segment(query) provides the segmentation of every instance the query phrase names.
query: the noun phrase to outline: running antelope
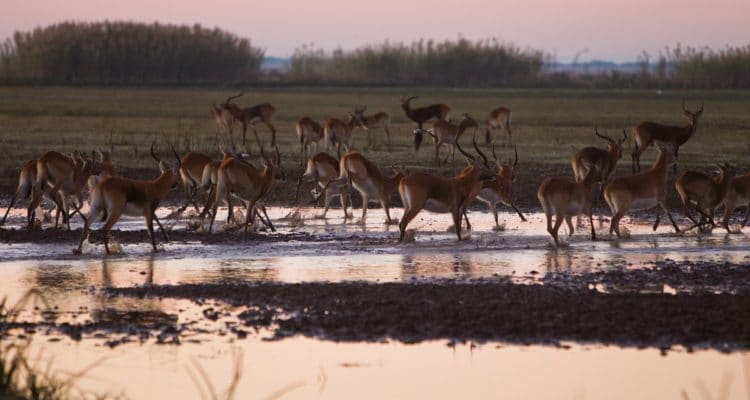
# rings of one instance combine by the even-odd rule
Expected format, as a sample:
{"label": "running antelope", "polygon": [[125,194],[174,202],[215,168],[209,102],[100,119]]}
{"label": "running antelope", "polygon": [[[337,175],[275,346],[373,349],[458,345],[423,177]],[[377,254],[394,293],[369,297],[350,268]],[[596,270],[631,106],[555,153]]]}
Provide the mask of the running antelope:
{"label": "running antelope", "polygon": [[391,146],[390,135],[390,115],[385,112],[379,112],[370,116],[365,116],[364,113],[368,107],[359,108],[355,107],[354,113],[359,122],[361,127],[367,131],[368,139],[368,148],[373,149],[373,143],[371,131],[374,129],[383,129],[386,135],[387,144],[389,151]]}
{"label": "running antelope", "polygon": [[178,185],[181,160],[175,149],[171,147],[172,152],[176,159],[177,164],[171,167],[157,157],[154,151],[154,142],[150,148],[152,157],[157,161],[161,172],[160,176],[153,180],[135,180],[116,176],[105,178],[96,185],[91,195],[91,207],[85,223],[79,244],[74,254],[80,255],[82,251],[82,245],[87,236],[91,224],[96,217],[102,216],[102,221],[106,221],[102,228],[105,250],[109,255],[109,231],[123,214],[133,216],[144,216],[153,251],[157,251],[153,229],[153,221],[157,223],[165,241],[169,241],[168,235],[156,216],[155,212],[161,202],[167,197],[168,193]]}
{"label": "running antelope", "polygon": [[307,155],[310,150],[310,147],[314,144],[316,153],[318,150],[318,144],[324,135],[324,129],[320,124],[311,118],[307,117],[303,117],[296,123],[296,130],[301,148],[301,155],[300,162],[303,163],[307,159]]}
{"label": "running antelope", "polygon": [[[400,233],[398,242],[403,242],[407,226],[421,210],[425,209],[432,212],[442,213],[451,212],[458,240],[461,240],[461,216],[465,216],[469,205],[481,190],[484,180],[493,179],[495,175],[493,171],[484,166],[474,157],[465,152],[457,142],[457,148],[467,159],[468,165],[458,175],[451,177],[443,177],[421,172],[414,172],[403,178],[399,185],[399,191],[404,207],[404,214],[399,224]],[[475,136],[472,141],[476,143]]]}
{"label": "running antelope", "polygon": [[[494,217],[496,229],[500,229],[497,210],[497,204],[500,203],[512,208],[518,214],[522,221],[526,221],[525,217],[520,211],[512,200],[511,191],[513,183],[516,179],[516,168],[518,164],[518,160],[517,147],[514,147],[514,160],[509,160],[505,163],[498,159],[495,150],[494,143],[492,147],[494,157],[498,170],[494,180],[487,180],[483,181],[482,187],[476,198],[476,199],[485,203],[492,210]],[[479,155],[486,159],[480,151]]]}
{"label": "running antelope", "polygon": [[[215,197],[213,203],[211,221],[209,227],[210,234],[215,220],[220,199],[225,199],[229,203],[229,196],[233,195],[246,205],[246,219],[244,225],[244,240],[247,240],[248,226],[254,222],[254,217],[257,211],[256,207],[263,209],[262,202],[270,193],[275,183],[276,177],[280,170],[280,154],[276,146],[276,157],[273,162],[266,157],[261,146],[261,154],[265,163],[264,169],[260,171],[248,163],[235,157],[230,157],[222,162],[218,171]],[[273,228],[266,213],[266,221],[262,222],[269,224]]]}
{"label": "running antelope", "polygon": [[616,141],[608,136],[600,134],[597,127],[595,129],[596,135],[608,142],[606,149],[594,147],[585,147],[576,152],[571,161],[572,166],[576,182],[582,182],[589,172],[593,172],[593,177],[594,183],[599,185],[599,188],[596,199],[598,204],[599,199],[603,194],[604,188],[622,155],[623,144],[627,139],[627,134],[623,129],[623,136]]}
{"label": "running antelope", "polygon": [[423,124],[428,121],[434,119],[448,121],[450,120],[450,107],[444,104],[435,104],[428,106],[417,108],[411,108],[410,102],[419,96],[413,96],[408,98],[402,98],[402,108],[404,111],[406,116],[417,124],[417,128],[421,130],[423,128]]}
{"label": "running antelope", "polygon": [[[592,242],[596,240],[596,236],[592,216],[592,208],[591,195],[592,187],[595,181],[595,171],[590,169],[584,179],[579,181],[569,177],[549,177],[542,182],[536,194],[546,216],[547,230],[554,240],[556,248],[559,244],[558,233],[563,221],[567,222],[569,237],[575,232],[571,217],[583,214],[589,218]],[[553,213],[555,217],[555,223],[553,228],[552,219]]]}
{"label": "running antelope", "polygon": [[275,107],[269,103],[262,103],[251,107],[241,108],[231,101],[234,99],[243,96],[244,92],[234,96],[230,96],[222,105],[222,109],[228,110],[234,120],[238,121],[242,124],[243,132],[243,140],[242,144],[246,145],[246,136],[247,126],[250,125],[258,145],[261,145],[255,126],[256,123],[261,122],[267,126],[271,132],[271,147],[275,146],[276,134],[276,130],[272,122],[273,117],[276,111]]}
{"label": "running antelope", "polygon": [[492,131],[495,129],[505,130],[508,136],[508,145],[512,146],[511,116],[511,112],[509,108],[501,106],[495,109],[490,112],[486,121],[485,142],[487,144],[494,143],[492,136]]}
{"label": "running antelope", "polygon": [[419,150],[424,134],[432,136],[435,146],[435,164],[439,165],[439,152],[442,145],[444,144],[450,147],[450,151],[443,162],[446,163],[449,155],[453,163],[455,155],[455,147],[457,142],[465,131],[467,129],[471,127],[475,128],[478,127],[477,122],[464,112],[462,119],[458,125],[442,120],[434,121],[432,130],[425,130],[418,128],[414,129],[415,145],[415,151]]}
{"label": "running antelope", "polygon": [[336,145],[337,155],[341,156],[341,146],[343,145],[346,151],[351,150],[351,139],[352,131],[359,122],[356,115],[349,112],[347,122],[341,120],[336,118],[329,118],[324,125],[324,134],[326,146],[326,150],[330,149],[330,145]]}
{"label": "running antelope", "polygon": [[[681,174],[676,181],[675,187],[679,195],[684,208],[685,214],[694,225],[687,230],[696,227],[702,227],[706,222],[710,223],[712,228],[716,226],[713,216],[716,208],[720,206],[724,200],[730,186],[730,182],[736,173],[736,169],[726,161],[723,165],[717,164],[720,173],[718,177],[710,177],[703,173],[695,171],[686,171]],[[690,212],[689,207],[693,203],[701,217],[699,222],[695,220]]]}
{"label": "running antelope", "polygon": [[[322,190],[325,197],[324,201],[325,206],[322,217],[325,217],[330,207],[330,203],[334,197],[339,197],[341,201],[342,207],[346,211],[347,202],[350,204],[348,186],[345,180],[336,179],[340,176],[340,163],[337,159],[324,152],[320,152],[309,159],[307,163],[307,168],[304,174],[298,180],[295,198],[295,204],[299,197],[300,184],[306,179],[314,181]],[[350,216],[345,212],[344,219]]]}
{"label": "running antelope", "polygon": [[[27,215],[31,215],[41,202],[43,197],[47,196],[55,202],[57,208],[55,228],[58,226],[59,217],[62,212],[63,222],[70,230],[70,218],[76,213],[81,214],[80,209],[83,205],[83,189],[87,184],[92,172],[93,166],[91,160],[83,160],[76,151],[70,158],[56,151],[47,151],[36,161],[36,178],[32,192],[32,200],[27,211]],[[74,212],[69,215],[68,199],[72,195],[77,201]]]}
{"label": "running antelope", "polygon": [[724,212],[722,220],[722,223],[727,232],[731,233],[729,226],[730,219],[734,210],[738,207],[746,206],[746,212],[741,227],[745,226],[750,215],[750,174],[744,174],[746,175],[737,176],[731,179],[724,200]]}
{"label": "running antelope", "polygon": [[702,103],[700,110],[693,112],[686,109],[684,100],[682,106],[683,112],[688,122],[686,126],[682,127],[665,125],[653,122],[642,122],[635,128],[633,136],[634,142],[634,148],[632,154],[633,173],[640,172],[640,157],[647,148],[653,144],[660,147],[671,146],[673,150],[675,160],[674,169],[676,174],[676,162],[678,157],[679,147],[686,143],[696,132],[698,120],[702,114],[704,108]]}
{"label": "running antelope", "polygon": [[200,212],[199,206],[195,203],[194,198],[200,186],[203,176],[204,168],[214,160],[211,157],[204,153],[189,151],[181,159],[179,171],[180,176],[185,192],[185,196],[186,200],[183,206],[178,209],[178,212],[183,212],[192,204],[197,212]]}
{"label": "running antelope", "polygon": [[[401,181],[405,177],[405,172],[403,168],[391,167],[394,173],[392,176],[387,176],[373,163],[360,153],[356,151],[352,151],[345,154],[340,161],[340,171],[339,180],[346,179],[360,194],[362,198],[362,215],[360,223],[365,223],[368,207],[370,201],[378,201],[384,209],[386,216],[386,224],[395,222],[390,215],[389,203],[392,196],[398,188]],[[344,205],[344,213],[346,216],[346,205]]]}
{"label": "running antelope", "polygon": [[660,220],[660,210],[664,209],[677,233],[681,231],[675,222],[668,207],[666,186],[667,168],[676,161],[669,144],[665,149],[659,148],[659,154],[655,163],[648,171],[627,177],[620,177],[613,180],[605,187],[604,196],[613,213],[609,234],[616,233],[617,237],[621,237],[619,226],[620,220],[630,210],[644,210],[656,207],[656,220],[653,226],[653,230],[657,230]]}

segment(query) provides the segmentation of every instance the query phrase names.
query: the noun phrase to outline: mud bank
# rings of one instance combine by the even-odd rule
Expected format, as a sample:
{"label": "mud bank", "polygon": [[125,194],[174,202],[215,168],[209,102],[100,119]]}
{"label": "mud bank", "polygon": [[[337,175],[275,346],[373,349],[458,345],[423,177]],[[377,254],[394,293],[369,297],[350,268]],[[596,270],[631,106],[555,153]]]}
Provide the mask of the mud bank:
{"label": "mud bank", "polygon": [[[245,309],[232,316],[248,328],[270,329],[275,340],[297,335],[337,341],[370,341],[393,340],[410,343],[439,339],[455,341],[496,341],[525,344],[555,344],[565,341],[586,342],[667,349],[678,344],[691,348],[711,348],[727,351],[750,348],[750,295],[697,292],[688,294],[622,293],[608,294],[578,287],[563,287],[552,285],[515,285],[503,280],[478,282],[404,283],[368,284],[362,283],[246,284],[196,284],[106,289],[107,293],[118,296],[173,298],[189,299],[200,304],[212,298]],[[205,318],[220,318],[216,313]]]}

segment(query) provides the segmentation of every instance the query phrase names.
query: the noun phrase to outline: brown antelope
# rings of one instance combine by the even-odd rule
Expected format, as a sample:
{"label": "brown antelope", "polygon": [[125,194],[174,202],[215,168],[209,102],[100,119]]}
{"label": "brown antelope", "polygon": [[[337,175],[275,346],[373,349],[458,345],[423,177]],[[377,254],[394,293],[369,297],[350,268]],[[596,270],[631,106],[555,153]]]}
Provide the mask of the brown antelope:
{"label": "brown antelope", "polygon": [[189,151],[181,159],[179,171],[180,176],[185,192],[185,196],[186,200],[183,206],[178,209],[178,212],[183,212],[192,203],[198,213],[200,211],[198,206],[193,200],[202,181],[204,168],[214,160],[211,157],[204,153]]}
{"label": "brown antelope", "polygon": [[[457,142],[457,149],[467,158],[468,166],[457,175],[452,177],[443,177],[421,172],[412,173],[402,179],[399,185],[399,191],[404,207],[404,214],[399,224],[400,233],[399,242],[404,240],[406,229],[408,225],[422,209],[440,213],[451,212],[458,240],[461,240],[461,216],[465,216],[467,208],[480,191],[484,180],[494,179],[494,172],[485,166],[481,165],[477,158],[473,157],[464,151]],[[472,141],[476,143],[475,136]]]}
{"label": "brown antelope", "polygon": [[[346,209],[347,203],[350,203],[348,187],[345,180],[339,180],[340,170],[339,160],[324,152],[320,152],[309,159],[307,164],[307,168],[303,175],[298,180],[295,198],[295,204],[299,197],[299,192],[301,184],[305,179],[312,180],[323,190],[325,207],[322,216],[325,217],[330,207],[330,203],[336,195],[341,199],[342,208]],[[349,217],[345,212],[345,219]]]}
{"label": "brown antelope", "polygon": [[727,232],[731,233],[729,226],[730,219],[734,210],[738,207],[746,206],[746,212],[741,227],[745,226],[750,215],[750,174],[744,174],[746,175],[737,176],[731,179],[724,198],[724,212],[722,220],[722,223]]}
{"label": "brown antelope", "polygon": [[[546,216],[547,230],[554,240],[556,248],[559,244],[558,233],[563,221],[567,222],[569,237],[575,232],[571,217],[583,214],[589,218],[592,242],[596,240],[596,236],[592,216],[592,208],[591,195],[592,187],[595,181],[595,173],[594,169],[589,169],[587,174],[581,182],[569,177],[548,177],[541,184],[536,195]],[[555,217],[555,223],[553,228],[552,219],[553,213]]]}
{"label": "brown antelope", "polygon": [[[19,199],[29,199],[32,193],[37,174],[36,165],[37,160],[33,159],[22,164],[19,174],[17,188],[3,217],[0,221],[0,227],[4,224],[10,211]],[[27,210],[27,226],[31,226],[34,216],[35,209],[33,210]]]}
{"label": "brown antelope", "polygon": [[[265,163],[265,168],[261,171],[244,161],[234,157],[223,160],[218,170],[215,197],[213,203],[211,221],[209,227],[209,234],[212,229],[220,199],[224,199],[229,203],[232,194],[246,205],[246,219],[244,225],[244,239],[247,240],[248,226],[253,223],[256,212],[256,207],[262,207],[262,202],[270,193],[275,183],[276,177],[280,170],[280,154],[276,146],[276,159],[272,162],[265,155],[261,146],[261,154]],[[270,220],[266,214],[267,221],[263,221],[270,224]]]}
{"label": "brown antelope", "polygon": [[242,144],[246,145],[246,136],[247,126],[250,125],[259,147],[261,143],[254,125],[260,121],[269,128],[272,136],[271,141],[271,147],[275,146],[276,130],[272,122],[276,109],[273,105],[266,103],[258,104],[251,107],[241,108],[231,101],[234,99],[243,96],[244,92],[234,96],[230,96],[222,105],[223,109],[228,110],[234,120],[238,121],[242,124],[243,132],[243,140]]}
{"label": "brown antelope", "polygon": [[425,130],[418,128],[414,129],[415,145],[415,150],[419,150],[424,134],[432,135],[435,145],[435,165],[439,164],[439,151],[443,143],[451,148],[444,161],[446,163],[449,155],[454,162],[455,149],[456,143],[467,129],[471,127],[478,127],[477,122],[464,112],[462,119],[458,125],[441,120],[434,122],[432,130]]}
{"label": "brown antelope", "polygon": [[110,151],[105,151],[97,150],[96,152],[92,151],[91,154],[91,159],[95,161],[98,155],[98,161],[94,165],[93,174],[103,178],[104,177],[115,176],[116,172],[114,166],[114,164],[112,160]]}
{"label": "brown antelope", "polygon": [[32,193],[32,200],[27,211],[27,215],[31,215],[41,202],[44,196],[51,197],[57,206],[56,227],[61,212],[63,216],[63,222],[70,229],[70,219],[72,215],[68,213],[68,198],[74,196],[77,201],[73,214],[80,213],[80,209],[83,205],[83,189],[87,184],[93,168],[92,163],[88,160],[83,160],[77,153],[69,157],[55,151],[47,151],[36,161],[36,179]]}
{"label": "brown antelope", "polygon": [[604,196],[613,213],[610,229],[610,234],[615,233],[620,238],[619,222],[629,210],[644,210],[656,207],[656,220],[653,226],[653,230],[657,230],[660,220],[660,210],[664,209],[677,233],[681,231],[675,222],[668,207],[666,186],[667,168],[676,161],[671,149],[671,145],[667,145],[665,149],[659,148],[659,154],[655,163],[648,171],[631,176],[615,178],[605,187]]}
{"label": "brown antelope", "polygon": [[233,135],[233,125],[232,127],[233,119],[232,114],[227,109],[222,106],[217,106],[216,104],[212,104],[211,113],[214,119],[215,125],[215,136],[217,140],[220,133],[225,132],[229,137],[231,143],[234,144]]}
{"label": "brown antelope", "polygon": [[505,130],[508,136],[508,145],[512,146],[511,116],[511,112],[509,108],[501,106],[495,109],[490,112],[486,121],[485,140],[485,144],[495,143],[492,139],[492,131],[495,129]]}
{"label": "brown antelope", "polygon": [[318,150],[318,144],[324,135],[324,129],[320,124],[311,118],[307,117],[303,117],[296,123],[296,129],[301,149],[301,157],[300,162],[303,163],[307,159],[307,155],[310,150],[310,146],[314,144],[316,153]]}
{"label": "brown antelope", "polygon": [[151,155],[158,162],[161,173],[159,177],[151,181],[129,179],[115,176],[106,178],[97,183],[91,195],[91,208],[85,223],[78,247],[73,253],[80,255],[82,251],[82,245],[87,236],[91,222],[102,214],[102,221],[106,221],[102,228],[105,250],[109,255],[109,231],[123,214],[133,216],[144,216],[153,251],[157,251],[153,229],[153,224],[155,220],[161,231],[165,241],[169,241],[167,234],[157,217],[155,212],[161,202],[167,197],[168,193],[178,185],[181,160],[173,146],[171,150],[176,159],[177,164],[171,167],[157,157],[154,151],[154,142],[151,147]]}
{"label": "brown antelope", "polygon": [[603,184],[607,182],[617,163],[622,156],[622,145],[627,139],[627,134],[623,129],[623,137],[616,141],[605,135],[600,134],[597,127],[595,130],[596,135],[608,142],[606,149],[594,147],[585,147],[576,152],[571,161],[572,166],[576,182],[581,182],[590,170],[594,175],[594,181]]}
{"label": "brown antelope", "polygon": [[341,146],[343,145],[346,151],[348,151],[352,148],[351,143],[351,139],[352,131],[356,125],[360,123],[356,115],[349,112],[347,122],[341,120],[336,118],[330,118],[324,122],[324,134],[326,146],[326,150],[330,149],[330,145],[336,145],[337,155],[341,156]]}
{"label": "brown antelope", "polygon": [[449,121],[451,111],[450,107],[444,104],[438,104],[417,108],[411,108],[410,102],[419,96],[411,96],[413,97],[406,98],[402,97],[402,108],[404,111],[406,116],[417,124],[417,128],[422,129],[425,122],[434,119]]}
{"label": "brown antelope", "polygon": [[660,147],[671,146],[673,150],[675,161],[674,167],[676,172],[676,161],[678,157],[679,147],[686,143],[696,132],[698,120],[702,113],[703,109],[703,102],[699,111],[692,112],[685,108],[685,104],[683,100],[682,106],[683,112],[688,121],[687,125],[683,127],[665,125],[649,121],[640,123],[634,130],[633,138],[634,140],[634,148],[632,154],[633,173],[640,171],[640,158],[642,154],[647,148],[653,144]]}
{"label": "brown antelope", "polygon": [[[497,229],[499,225],[497,209],[497,204],[500,203],[513,208],[517,213],[523,222],[527,221],[525,217],[520,211],[512,200],[511,191],[513,182],[516,180],[516,168],[518,164],[517,148],[514,147],[515,158],[504,163],[497,158],[493,143],[493,154],[498,170],[498,172],[494,180],[487,180],[483,181],[482,187],[476,198],[476,199],[485,203],[492,210]],[[485,158],[483,154],[478,151],[481,157]]]}
{"label": "brown antelope", "polygon": [[[675,187],[679,195],[684,208],[685,214],[689,220],[693,222],[693,227],[701,227],[708,221],[712,227],[716,226],[713,218],[716,208],[720,206],[724,200],[730,186],[730,182],[736,173],[736,169],[730,164],[725,162],[724,165],[717,164],[720,173],[718,177],[710,177],[703,173],[695,171],[685,171],[678,178],[675,183]],[[693,202],[701,217],[699,223],[695,220],[690,212],[689,207]]]}
{"label": "brown antelope", "polygon": [[379,112],[370,116],[365,116],[364,113],[368,107],[359,108],[355,107],[354,113],[360,123],[360,126],[367,131],[368,137],[368,148],[373,149],[373,142],[371,132],[374,129],[383,129],[386,135],[388,149],[390,149],[391,144],[390,137],[390,115],[385,112]]}
{"label": "brown antelope", "polygon": [[[399,186],[399,183],[405,175],[403,168],[391,167],[394,173],[391,177],[387,176],[373,163],[360,153],[356,151],[352,151],[345,154],[340,161],[340,172],[339,179],[346,179],[360,194],[362,198],[362,216],[360,223],[365,223],[369,203],[371,200],[375,201],[379,201],[385,212],[386,216],[386,224],[394,222],[390,215],[389,203],[392,196],[396,191]],[[344,205],[344,212],[346,216],[346,205]]]}

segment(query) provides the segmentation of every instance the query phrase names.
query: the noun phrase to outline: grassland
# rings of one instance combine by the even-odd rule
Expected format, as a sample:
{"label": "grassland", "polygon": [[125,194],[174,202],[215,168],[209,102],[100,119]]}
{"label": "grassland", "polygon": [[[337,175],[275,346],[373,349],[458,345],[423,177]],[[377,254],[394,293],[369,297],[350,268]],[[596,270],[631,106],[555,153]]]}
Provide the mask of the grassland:
{"label": "grassland", "polygon": [[[393,151],[386,151],[383,133],[375,133],[377,148],[366,153],[382,165],[395,163],[410,166],[431,166],[434,153],[430,141],[415,155],[412,143],[412,123],[406,119],[400,107],[399,97],[405,94],[420,96],[415,105],[444,102],[452,106],[454,116],[466,111],[478,120],[497,105],[506,105],[513,110],[514,141],[518,144],[521,165],[538,167],[540,171],[555,170],[566,171],[572,146],[603,145],[593,134],[594,125],[610,135],[617,135],[625,128],[629,133],[638,122],[646,119],[675,124],[684,124],[680,106],[683,98],[688,99],[688,107],[698,107],[701,99],[705,101],[705,110],[696,135],[680,152],[680,166],[706,166],[724,160],[736,163],[744,170],[750,166],[750,141],[747,137],[750,125],[750,91],[719,92],[589,91],[547,90],[488,90],[373,88],[295,88],[250,88],[238,103],[243,106],[268,101],[277,107],[278,140],[286,163],[293,172],[298,164],[299,149],[293,124],[304,114],[320,120],[329,117],[343,118],[356,105],[368,105],[368,113],[382,110],[392,114]],[[152,140],[177,143],[180,150],[190,148],[217,154],[214,123],[209,111],[210,103],[218,103],[237,90],[204,89],[0,87],[0,150],[4,155],[0,160],[4,188],[13,186],[18,165],[48,149],[65,151],[105,148],[113,141],[115,164],[127,168],[156,168],[146,149]],[[354,145],[360,149],[366,146],[366,133],[359,129],[354,132]],[[620,166],[624,170],[630,167],[630,140]],[[656,152],[650,151],[643,157],[646,165],[654,158]],[[497,148],[504,157],[510,156],[510,148]],[[258,132],[267,140],[269,133],[261,125]],[[505,141],[504,135],[495,130],[501,144]]]}

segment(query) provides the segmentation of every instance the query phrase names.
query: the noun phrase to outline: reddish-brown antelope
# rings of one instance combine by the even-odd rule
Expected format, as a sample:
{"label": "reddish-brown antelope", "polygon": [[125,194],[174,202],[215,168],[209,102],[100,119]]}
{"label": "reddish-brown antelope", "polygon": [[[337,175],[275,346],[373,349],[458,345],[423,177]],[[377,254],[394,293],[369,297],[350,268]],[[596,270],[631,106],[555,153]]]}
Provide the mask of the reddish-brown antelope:
{"label": "reddish-brown antelope", "polygon": [[200,212],[199,206],[195,203],[194,198],[202,181],[204,168],[214,160],[211,157],[204,153],[189,151],[181,159],[179,171],[180,176],[185,192],[185,204],[179,208],[177,212],[183,212],[192,204],[197,212]]}
{"label": "reddish-brown antelope", "polygon": [[276,111],[275,107],[269,103],[262,103],[251,107],[241,108],[231,101],[234,99],[243,96],[244,92],[234,96],[230,96],[222,105],[223,109],[228,110],[234,120],[238,121],[242,124],[243,132],[243,140],[242,144],[246,145],[246,134],[248,125],[250,125],[258,145],[261,145],[255,126],[256,123],[260,122],[266,125],[271,132],[271,147],[275,146],[276,134],[276,129],[273,124],[273,117]]}
{"label": "reddish-brown antelope", "polygon": [[410,104],[411,101],[418,98],[418,96],[414,96],[407,98],[402,98],[402,108],[409,119],[415,122],[420,130],[423,128],[423,124],[428,121],[434,119],[448,121],[450,117],[451,108],[444,104],[435,104],[428,106],[417,108],[412,108]]}
{"label": "reddish-brown antelope", "polygon": [[[717,164],[719,171],[719,177],[711,177],[703,173],[696,171],[685,171],[678,178],[675,183],[675,187],[679,195],[684,208],[685,214],[694,225],[687,229],[689,230],[695,227],[701,228],[705,223],[710,223],[712,228],[716,226],[713,217],[716,209],[724,202],[725,196],[730,186],[730,182],[736,173],[736,169],[726,161],[723,165]],[[694,219],[689,209],[690,205],[694,205],[701,217],[699,222]]]}
{"label": "reddish-brown antelope", "polygon": [[[556,248],[559,244],[558,233],[563,221],[567,222],[569,237],[575,232],[571,217],[583,214],[589,218],[592,242],[596,240],[596,236],[592,216],[591,190],[594,182],[595,172],[590,168],[587,174],[581,182],[569,177],[548,177],[541,184],[536,195],[546,216],[547,230],[554,240]],[[552,217],[554,213],[555,219],[554,227],[552,223]]]}
{"label": "reddish-brown antelope", "polygon": [[424,135],[427,134],[433,138],[435,145],[435,165],[440,164],[439,155],[440,148],[445,144],[451,148],[443,163],[447,162],[448,157],[450,156],[453,164],[455,153],[455,147],[457,142],[463,134],[469,128],[474,128],[478,127],[477,122],[464,112],[462,119],[458,125],[454,125],[453,123],[440,120],[433,123],[432,130],[425,130],[418,128],[414,129],[415,146],[415,150],[419,150]]}
{"label": "reddish-brown antelope", "polygon": [[[505,163],[498,159],[495,150],[494,143],[492,148],[495,161],[498,169],[498,173],[493,180],[487,180],[483,181],[482,187],[476,198],[478,200],[485,203],[492,210],[494,217],[496,229],[500,229],[497,210],[497,204],[500,203],[512,208],[518,214],[522,221],[526,221],[525,217],[516,206],[513,200],[511,191],[513,183],[516,179],[516,168],[518,164],[518,158],[517,147],[514,147],[514,160],[509,160]],[[486,159],[477,146],[476,149],[481,156]]]}
{"label": "reddish-brown antelope", "polygon": [[112,160],[110,151],[105,151],[97,150],[96,152],[92,151],[91,154],[91,159],[95,161],[98,156],[98,159],[94,166],[92,174],[96,175],[102,178],[116,175],[114,164]]}
{"label": "reddish-brown antelope", "polygon": [[[36,181],[36,164],[37,160],[33,159],[22,164],[19,174],[17,188],[5,213],[0,223],[0,227],[4,224],[10,211],[15,205],[18,200],[31,198],[34,184]],[[27,210],[27,226],[31,226],[34,219],[35,208],[34,210]]]}
{"label": "reddish-brown antelope", "polygon": [[367,131],[368,139],[368,148],[373,149],[373,143],[371,131],[375,129],[383,129],[386,135],[388,149],[390,149],[391,144],[390,137],[390,115],[385,112],[380,112],[369,116],[363,115],[367,108],[366,106],[361,108],[355,107],[354,113],[360,123],[360,126]]}
{"label": "reddish-brown antelope", "polygon": [[154,151],[154,142],[151,146],[151,155],[158,163],[161,173],[159,177],[151,181],[129,179],[115,176],[106,178],[97,183],[91,195],[91,207],[83,229],[82,235],[78,247],[73,253],[80,255],[82,251],[82,245],[87,236],[92,221],[102,215],[102,221],[106,221],[102,228],[105,250],[109,255],[109,231],[123,214],[133,216],[144,216],[148,233],[154,253],[157,251],[153,229],[153,224],[155,220],[161,231],[165,241],[169,241],[168,235],[156,216],[155,211],[171,190],[178,185],[181,161],[179,156],[172,146],[171,150],[176,159],[177,164],[171,167],[157,157]]}
{"label": "reddish-brown antelope", "polygon": [[[403,168],[391,167],[395,175],[389,176],[385,175],[378,167],[359,152],[353,151],[345,154],[340,161],[340,174],[339,179],[344,179],[349,182],[360,194],[362,198],[362,214],[361,223],[365,223],[368,207],[370,201],[378,201],[384,209],[386,216],[386,224],[395,222],[390,215],[389,203],[392,196],[396,191],[399,186],[399,183],[405,175]],[[344,205],[344,212],[346,215],[346,205]]]}
{"label": "reddish-brown antelope", "polygon": [[[346,206],[350,203],[348,187],[347,183],[345,179],[337,179],[340,174],[340,161],[324,152],[319,152],[308,160],[306,172],[298,179],[295,197],[295,204],[299,197],[300,186],[304,180],[311,180],[317,184],[323,191],[325,207],[322,216],[325,217],[330,207],[330,204],[334,197],[339,197],[344,211],[346,211]],[[345,213],[344,218],[351,216]]]}
{"label": "reddish-brown antelope", "polygon": [[326,146],[326,150],[330,149],[330,145],[336,145],[337,155],[341,156],[341,146],[343,145],[346,151],[348,151],[352,148],[351,143],[352,130],[360,123],[356,115],[352,113],[348,113],[348,118],[346,122],[336,118],[329,118],[324,125],[324,134]]}
{"label": "reddish-brown antelope", "polygon": [[737,207],[745,206],[746,208],[745,215],[742,223],[741,228],[745,226],[750,216],[750,174],[737,176],[731,179],[723,201],[724,207],[724,212],[722,220],[723,227],[730,233],[732,233],[729,226],[730,218]]}
{"label": "reddish-brown antelope", "polygon": [[315,151],[318,152],[318,144],[324,135],[324,128],[317,122],[309,117],[303,117],[296,123],[296,130],[301,148],[301,157],[300,162],[303,163],[306,159],[311,146],[315,145]]}
{"label": "reddish-brown antelope", "polygon": [[594,181],[603,184],[607,182],[617,163],[622,156],[623,143],[627,140],[627,134],[623,129],[623,137],[616,141],[608,136],[600,134],[597,127],[594,129],[597,136],[607,141],[607,148],[605,149],[591,146],[583,148],[576,152],[571,161],[572,166],[575,178],[577,182],[581,182],[588,173],[592,171],[594,175]]}
{"label": "reddish-brown antelope", "polygon": [[682,127],[665,125],[649,121],[640,123],[635,129],[633,134],[634,144],[632,155],[633,173],[640,171],[640,157],[647,148],[653,144],[659,147],[671,146],[675,160],[674,169],[676,174],[676,161],[678,157],[679,147],[686,143],[695,133],[697,129],[698,120],[702,114],[704,108],[702,103],[700,109],[694,112],[688,110],[683,100],[682,106],[683,112],[688,122],[686,126]]}
{"label": "reddish-brown antelope", "polygon": [[[70,230],[70,217],[76,213],[81,214],[80,209],[83,205],[83,189],[86,185],[94,167],[89,160],[83,160],[77,153],[69,157],[55,151],[47,151],[36,161],[36,179],[32,193],[32,200],[27,211],[27,215],[31,215],[41,202],[43,197],[47,196],[53,200],[57,207],[55,228],[58,226],[59,217],[62,212],[63,222]],[[77,201],[74,212],[69,215],[68,199],[72,195]]]}
{"label": "reddish-brown antelope", "polygon": [[[465,216],[467,208],[480,191],[484,180],[493,179],[495,174],[492,170],[483,165],[474,157],[465,152],[457,142],[457,149],[467,158],[468,166],[457,175],[452,177],[443,177],[421,172],[412,173],[402,179],[399,185],[399,191],[404,207],[404,214],[399,224],[400,233],[398,242],[403,242],[407,226],[421,210],[425,209],[432,212],[442,213],[451,212],[458,240],[461,240],[461,216]],[[475,136],[472,141],[476,143]]]}
{"label": "reddish-brown antelope", "polygon": [[511,112],[509,108],[501,106],[491,111],[486,119],[485,142],[487,144],[496,142],[492,138],[492,131],[495,129],[505,130],[508,136],[508,145],[512,146],[511,116]]}
{"label": "reddish-brown antelope", "polygon": [[[249,225],[254,223],[254,217],[257,211],[256,207],[262,208],[262,202],[270,193],[275,183],[276,177],[280,170],[281,161],[278,149],[276,146],[276,159],[272,162],[266,157],[261,146],[261,154],[265,163],[264,169],[260,171],[248,163],[235,157],[231,157],[223,161],[218,170],[215,196],[209,229],[210,234],[216,217],[219,201],[224,198],[229,203],[229,196],[233,195],[246,205],[246,219],[244,223],[244,239],[247,239]],[[267,223],[274,229],[266,213]]]}
{"label": "reddish-brown antelope", "polygon": [[661,208],[666,212],[675,230],[679,233],[680,229],[675,222],[668,207],[666,183],[667,173],[667,168],[676,161],[671,149],[671,145],[667,145],[664,149],[659,148],[659,154],[655,163],[648,171],[627,177],[620,177],[613,180],[605,187],[604,196],[613,213],[609,234],[616,233],[617,237],[621,237],[619,226],[620,220],[630,210],[644,210],[656,207],[656,220],[653,226],[654,232],[659,225]]}

